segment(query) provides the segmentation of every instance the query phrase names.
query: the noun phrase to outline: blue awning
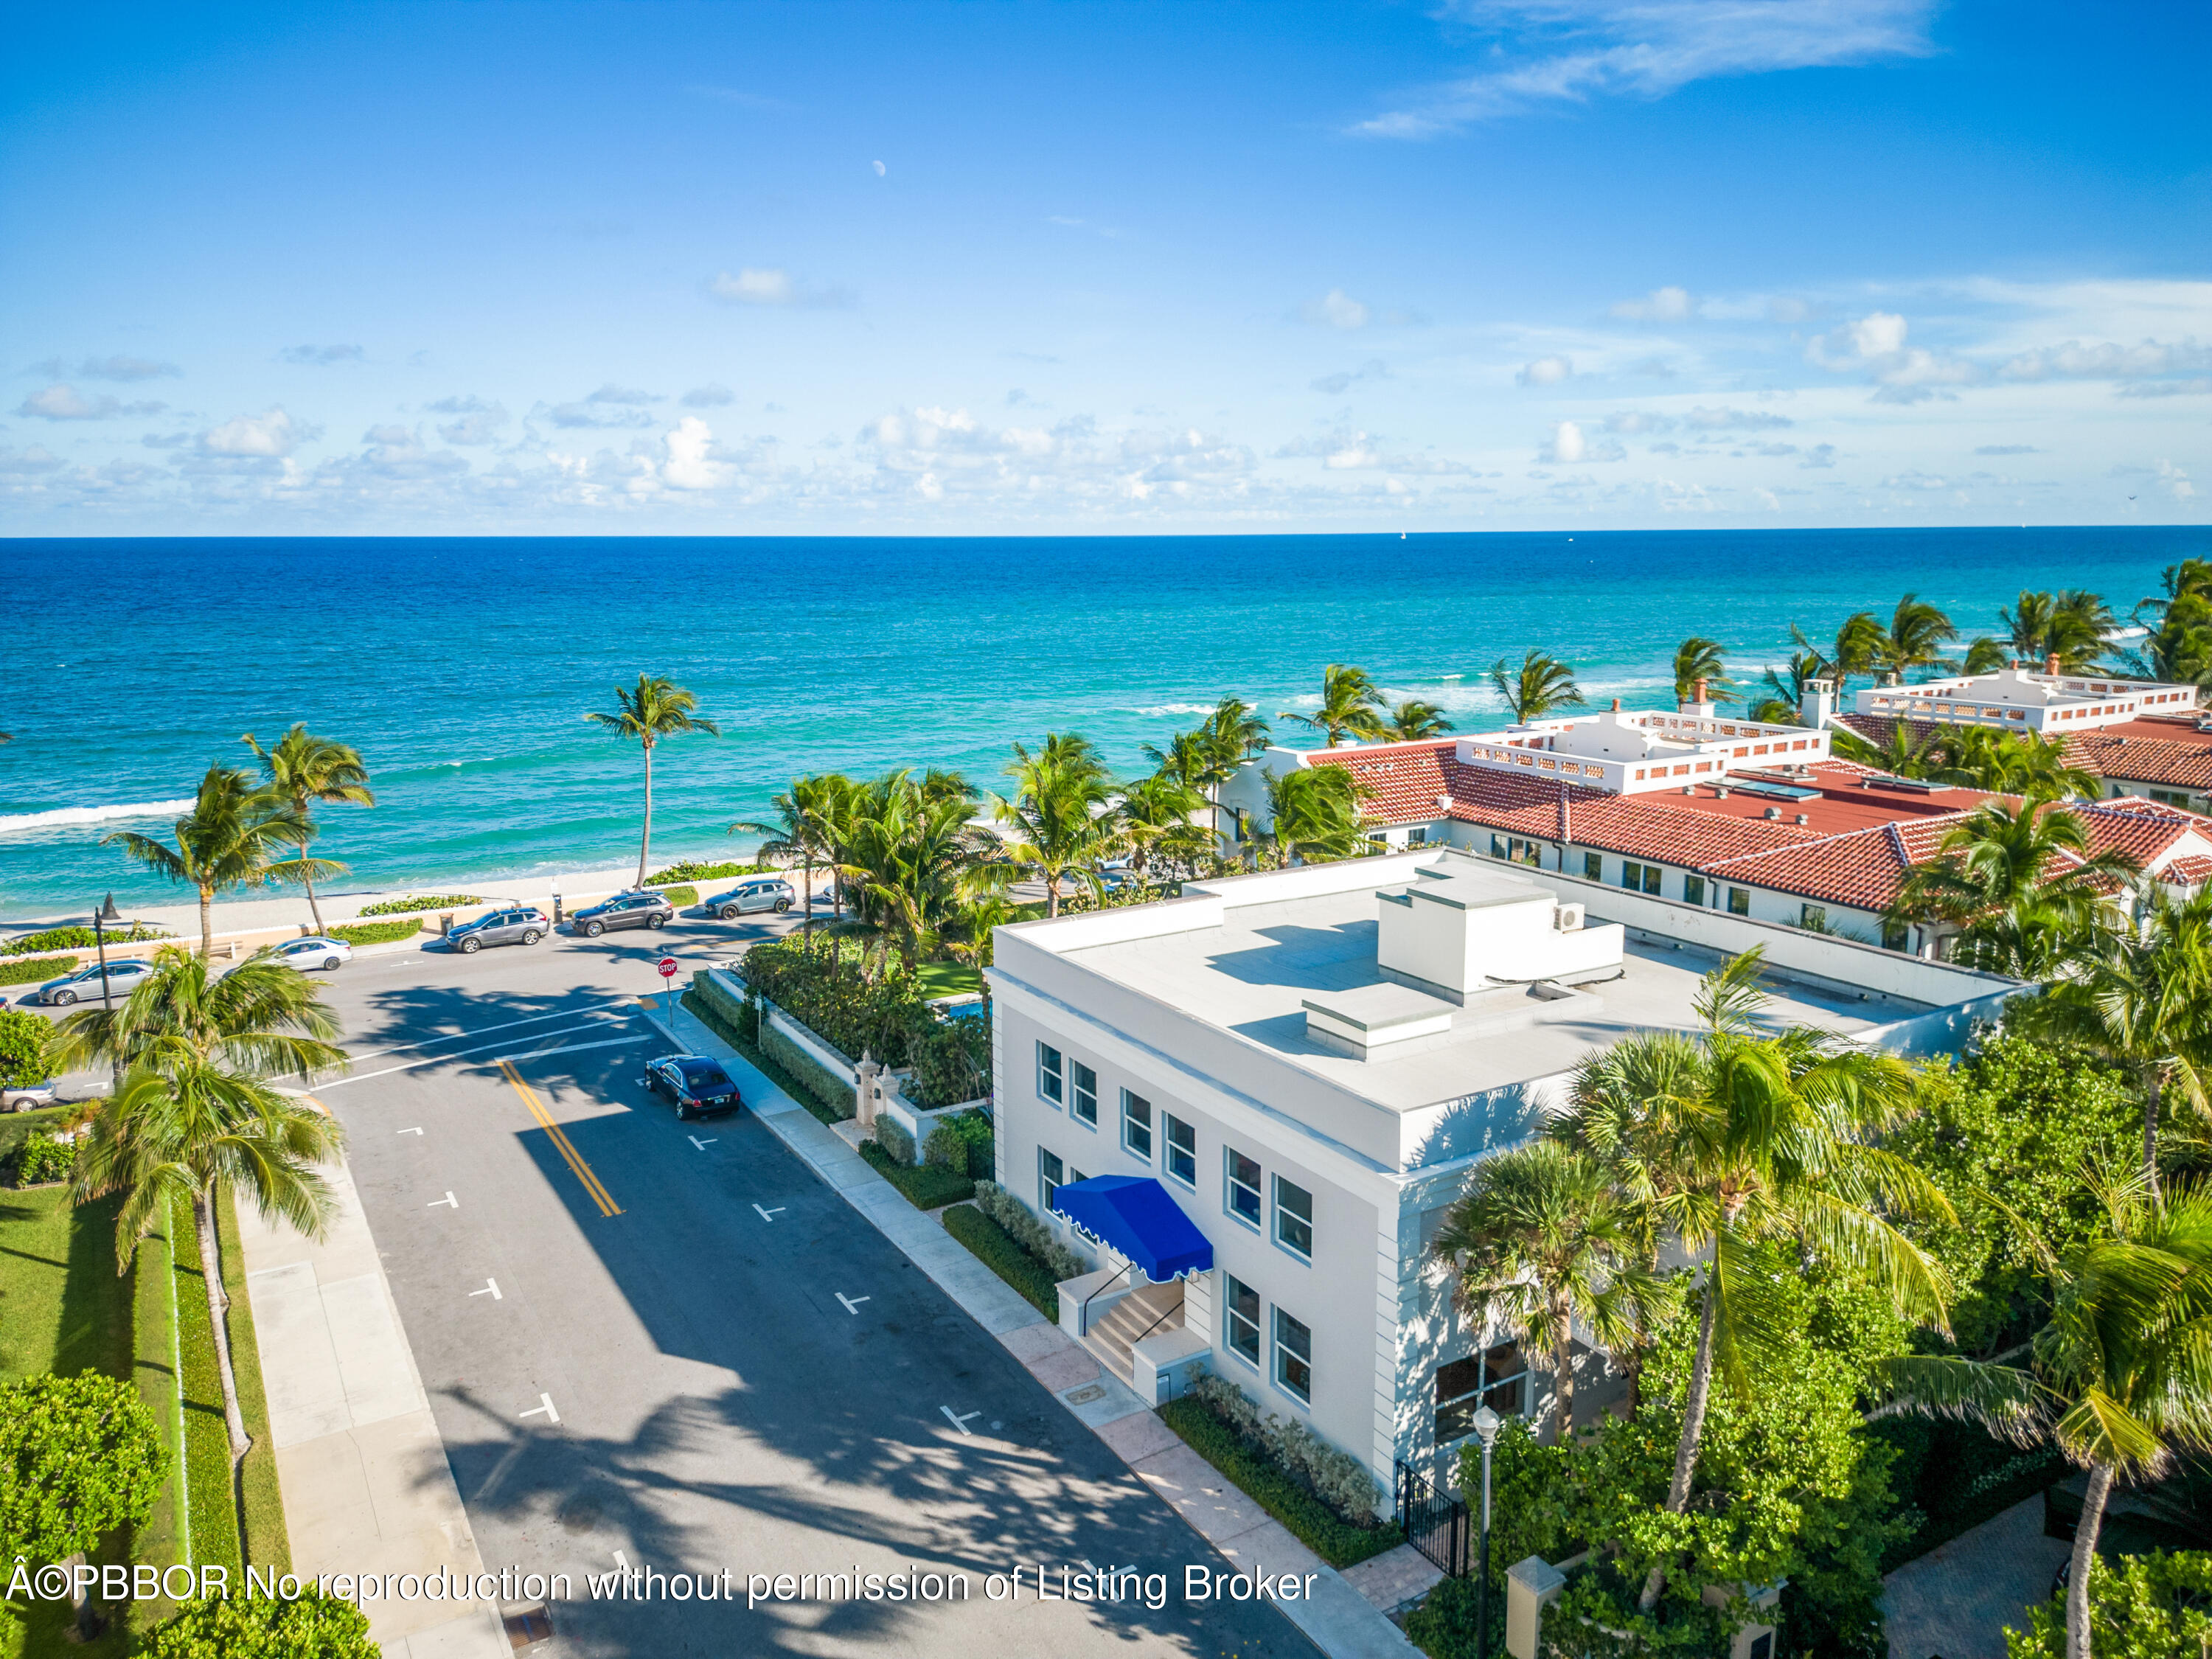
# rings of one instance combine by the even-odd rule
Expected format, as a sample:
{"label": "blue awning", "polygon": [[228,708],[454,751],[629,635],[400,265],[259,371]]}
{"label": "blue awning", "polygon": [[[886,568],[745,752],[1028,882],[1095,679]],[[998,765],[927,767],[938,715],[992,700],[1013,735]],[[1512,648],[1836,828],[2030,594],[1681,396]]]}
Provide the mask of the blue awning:
{"label": "blue awning", "polygon": [[1214,1260],[1210,1243],[1155,1179],[1108,1175],[1058,1186],[1052,1207],[1082,1232],[1128,1258],[1152,1281],[1158,1283],[1211,1269]]}

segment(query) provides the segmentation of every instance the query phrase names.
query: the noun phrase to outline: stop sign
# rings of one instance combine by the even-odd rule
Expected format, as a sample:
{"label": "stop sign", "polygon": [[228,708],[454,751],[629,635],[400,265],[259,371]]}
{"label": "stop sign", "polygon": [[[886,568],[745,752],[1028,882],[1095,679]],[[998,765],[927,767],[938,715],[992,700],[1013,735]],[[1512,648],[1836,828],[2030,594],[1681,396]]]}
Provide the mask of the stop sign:
{"label": "stop sign", "polygon": [[674,977],[678,970],[678,964],[676,959],[672,957],[664,957],[658,961],[658,970],[664,980]]}

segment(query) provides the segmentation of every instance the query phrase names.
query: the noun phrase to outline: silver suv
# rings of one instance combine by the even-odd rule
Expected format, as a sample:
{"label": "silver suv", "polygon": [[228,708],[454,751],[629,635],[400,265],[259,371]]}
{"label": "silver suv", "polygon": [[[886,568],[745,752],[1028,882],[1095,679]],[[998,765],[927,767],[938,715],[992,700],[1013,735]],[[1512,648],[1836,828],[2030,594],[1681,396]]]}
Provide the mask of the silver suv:
{"label": "silver suv", "polygon": [[537,908],[523,906],[491,912],[453,928],[447,939],[450,947],[463,953],[473,954],[485,945],[513,944],[535,945],[550,931],[550,921]]}
{"label": "silver suv", "polygon": [[768,877],[745,879],[732,890],[707,900],[704,908],[722,920],[731,920],[742,914],[766,911],[787,912],[796,902],[796,892],[791,884],[779,878]]}
{"label": "silver suv", "polygon": [[647,890],[626,892],[574,914],[572,925],[574,931],[593,939],[610,930],[629,927],[665,927],[675,918],[676,908],[662,893]]}

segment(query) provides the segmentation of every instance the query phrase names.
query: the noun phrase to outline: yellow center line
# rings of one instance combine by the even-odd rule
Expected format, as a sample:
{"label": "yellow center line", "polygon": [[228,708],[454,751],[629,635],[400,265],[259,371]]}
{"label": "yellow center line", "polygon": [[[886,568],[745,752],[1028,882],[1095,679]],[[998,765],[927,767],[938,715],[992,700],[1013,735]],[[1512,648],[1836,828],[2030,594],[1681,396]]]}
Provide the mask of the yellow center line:
{"label": "yellow center line", "polygon": [[590,1167],[551,1116],[510,1060],[501,1059],[498,1065],[537,1121],[547,1131],[552,1141],[604,1216],[611,1217],[623,1213]]}

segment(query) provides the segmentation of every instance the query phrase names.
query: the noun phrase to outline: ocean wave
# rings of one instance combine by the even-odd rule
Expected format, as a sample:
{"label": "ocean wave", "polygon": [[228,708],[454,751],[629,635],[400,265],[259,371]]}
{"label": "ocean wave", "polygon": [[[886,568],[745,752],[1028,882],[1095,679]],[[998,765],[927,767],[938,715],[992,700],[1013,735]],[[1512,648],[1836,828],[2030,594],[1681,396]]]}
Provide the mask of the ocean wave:
{"label": "ocean wave", "polygon": [[123,819],[173,817],[191,811],[196,803],[191,797],[176,800],[64,808],[22,814],[0,814],[0,836]]}
{"label": "ocean wave", "polygon": [[1148,718],[1157,718],[1172,715],[1209,715],[1213,713],[1216,705],[1212,703],[1177,702],[1136,707],[1121,711]]}

